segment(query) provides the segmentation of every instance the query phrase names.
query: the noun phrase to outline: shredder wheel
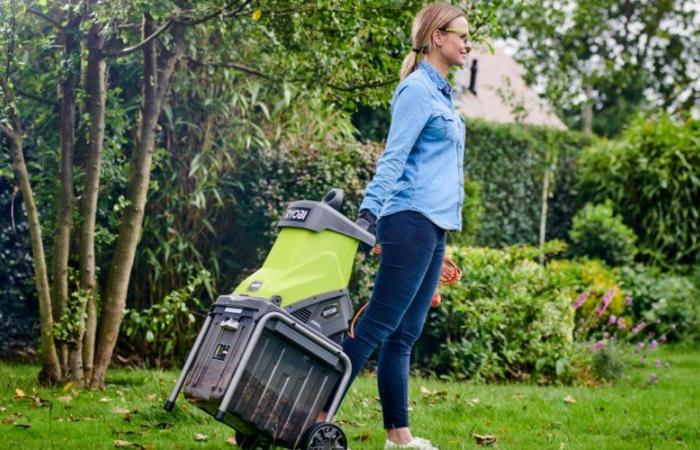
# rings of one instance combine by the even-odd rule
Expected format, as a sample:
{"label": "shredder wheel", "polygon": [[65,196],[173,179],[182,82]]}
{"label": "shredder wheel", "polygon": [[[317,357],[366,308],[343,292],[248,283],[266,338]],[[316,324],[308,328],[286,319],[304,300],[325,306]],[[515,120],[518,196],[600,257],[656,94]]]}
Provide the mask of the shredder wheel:
{"label": "shredder wheel", "polygon": [[302,448],[306,450],[347,450],[347,440],[345,435],[341,428],[334,424],[325,422],[315,424],[307,430]]}
{"label": "shredder wheel", "polygon": [[245,450],[270,450],[270,444],[264,441],[257,437],[247,435],[239,431],[236,431],[235,436],[237,445],[240,449]]}

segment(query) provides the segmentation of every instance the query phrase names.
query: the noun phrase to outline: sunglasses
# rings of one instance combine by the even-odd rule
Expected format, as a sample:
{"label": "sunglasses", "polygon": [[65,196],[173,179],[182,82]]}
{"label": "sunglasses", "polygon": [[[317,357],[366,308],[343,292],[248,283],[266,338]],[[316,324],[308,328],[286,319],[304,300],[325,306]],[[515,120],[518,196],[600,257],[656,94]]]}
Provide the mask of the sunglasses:
{"label": "sunglasses", "polygon": [[469,34],[469,30],[465,28],[456,28],[444,27],[439,29],[439,31],[457,34],[459,38],[463,41],[466,46],[470,43]]}

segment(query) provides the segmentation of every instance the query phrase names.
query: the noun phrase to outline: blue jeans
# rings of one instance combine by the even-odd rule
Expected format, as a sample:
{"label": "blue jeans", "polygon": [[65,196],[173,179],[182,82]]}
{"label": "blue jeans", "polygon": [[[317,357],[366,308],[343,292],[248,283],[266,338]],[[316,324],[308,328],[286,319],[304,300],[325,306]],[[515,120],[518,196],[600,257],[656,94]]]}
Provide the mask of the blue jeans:
{"label": "blue jeans", "polygon": [[380,264],[369,305],[358,322],[355,331],[355,338],[347,338],[343,343],[343,349],[352,362],[351,383],[364,366],[374,350],[381,344],[377,367],[378,387],[382,406],[385,429],[408,427],[408,383],[411,351],[422,330],[440,275],[445,247],[445,231],[421,214],[414,211],[401,211],[381,218],[377,225],[377,237],[382,249]]}

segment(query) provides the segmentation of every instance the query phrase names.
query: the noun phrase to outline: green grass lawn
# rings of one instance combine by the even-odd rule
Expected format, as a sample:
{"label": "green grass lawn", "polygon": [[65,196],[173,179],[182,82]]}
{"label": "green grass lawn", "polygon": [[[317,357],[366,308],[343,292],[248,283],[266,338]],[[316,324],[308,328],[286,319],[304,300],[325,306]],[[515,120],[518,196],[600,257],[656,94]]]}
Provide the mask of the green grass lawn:
{"label": "green grass lawn", "polygon": [[[677,448],[700,449],[700,348],[667,347],[659,350],[656,356],[671,363],[670,369],[631,368],[626,378],[613,387],[543,387],[523,384],[479,385],[413,378],[411,388],[412,426],[416,434],[430,439],[442,449],[463,449],[480,448],[474,435],[495,435],[497,442],[490,447],[505,449],[653,449]],[[226,441],[234,432],[180,399],[173,414],[165,412],[161,407],[176,377],[176,372],[117,369],[110,371],[106,391],[97,392],[67,388],[47,389],[38,387],[35,381],[37,367],[0,363],[0,449],[88,449],[115,448],[116,441],[133,442],[132,448],[195,449],[236,448]],[[369,375],[360,378],[353,387],[337,417],[348,435],[352,449],[383,449],[384,436],[374,377]],[[658,373],[658,384],[648,384],[651,372]],[[206,441],[196,440],[197,433],[206,436]]]}

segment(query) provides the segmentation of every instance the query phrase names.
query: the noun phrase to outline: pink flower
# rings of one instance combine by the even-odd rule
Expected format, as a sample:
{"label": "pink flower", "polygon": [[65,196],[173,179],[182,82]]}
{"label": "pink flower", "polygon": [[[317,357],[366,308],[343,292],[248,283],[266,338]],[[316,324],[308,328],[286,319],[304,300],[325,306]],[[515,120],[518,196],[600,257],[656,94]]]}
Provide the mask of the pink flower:
{"label": "pink flower", "polygon": [[610,314],[609,321],[608,319],[609,324],[615,324],[617,320],[617,319],[616,315],[612,314],[611,316]]}
{"label": "pink flower", "polygon": [[631,306],[633,304],[633,300],[631,296],[629,296],[625,298],[625,303],[627,306]]}
{"label": "pink flower", "polygon": [[571,307],[575,310],[576,310],[583,305],[590,295],[590,293],[589,292],[585,292],[579,296],[574,302]]}
{"label": "pink flower", "polygon": [[667,342],[667,338],[665,334],[661,336],[659,340],[661,341],[659,342]]}
{"label": "pink flower", "polygon": [[655,359],[655,366],[656,368],[660,368],[661,367],[661,363],[659,359]]}
{"label": "pink flower", "polygon": [[602,340],[595,343],[591,346],[590,351],[595,353],[603,349],[606,345],[606,341]]}
{"label": "pink flower", "polygon": [[599,318],[601,317],[607,308],[613,298],[617,292],[617,288],[614,286],[606,292],[603,298],[602,302],[596,311],[596,317]]}
{"label": "pink flower", "polygon": [[658,346],[658,342],[656,340],[652,340],[649,345],[648,347],[648,351],[653,351]]}
{"label": "pink flower", "polygon": [[642,321],[634,327],[631,331],[632,334],[636,334],[647,326],[646,322]]}
{"label": "pink flower", "polygon": [[639,342],[636,347],[634,351],[634,353],[637,353],[643,350],[645,346],[645,343],[643,342]]}

